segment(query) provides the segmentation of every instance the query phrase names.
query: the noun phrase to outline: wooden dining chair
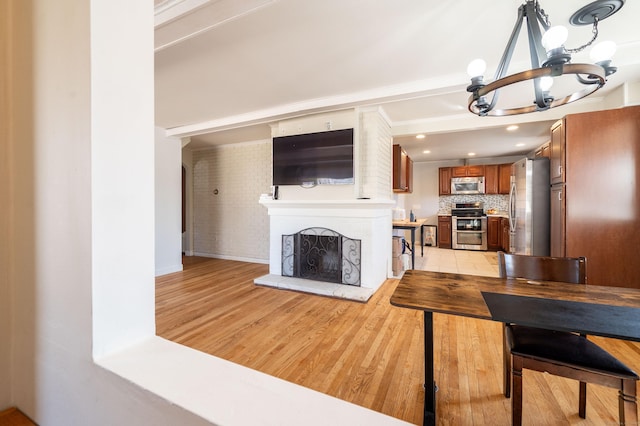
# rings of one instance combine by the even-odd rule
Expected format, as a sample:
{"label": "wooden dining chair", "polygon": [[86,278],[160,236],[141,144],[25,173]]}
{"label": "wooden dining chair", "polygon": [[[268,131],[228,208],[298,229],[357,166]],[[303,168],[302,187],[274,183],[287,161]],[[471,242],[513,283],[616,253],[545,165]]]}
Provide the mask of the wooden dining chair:
{"label": "wooden dining chair", "polygon": [[[506,397],[510,397],[513,382],[512,409],[512,425],[522,425],[522,369],[528,369],[579,380],[579,416],[586,419],[586,382],[615,388],[619,390],[619,419],[620,425],[637,423],[636,383],[638,375],[609,353],[582,335],[523,326],[515,324],[505,324],[503,329],[504,373],[504,392]],[[580,284],[586,284],[586,261],[584,257],[566,258],[517,255],[498,252],[499,277],[524,278],[532,280],[557,281]]]}

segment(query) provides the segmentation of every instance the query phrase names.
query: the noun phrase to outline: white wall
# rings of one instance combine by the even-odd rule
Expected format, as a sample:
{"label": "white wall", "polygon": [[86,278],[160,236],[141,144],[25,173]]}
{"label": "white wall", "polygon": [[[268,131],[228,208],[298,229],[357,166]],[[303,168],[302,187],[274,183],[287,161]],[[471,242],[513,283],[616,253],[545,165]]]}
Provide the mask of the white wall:
{"label": "white wall", "polygon": [[[9,213],[11,231],[7,239],[4,225],[2,239],[12,254],[1,285],[3,293],[9,288],[11,303],[0,297],[0,311],[11,313],[10,333],[1,327],[2,355],[9,346],[12,359],[0,358],[0,409],[15,404],[38,423],[47,425],[94,424],[204,424],[199,418],[93,364],[92,350],[119,346],[153,332],[153,80],[153,15],[150,2],[67,0],[12,0],[8,22],[16,45],[11,84],[13,92],[10,115],[4,110],[1,121],[11,123],[11,139],[0,138],[3,150],[10,153],[10,202],[2,202],[3,219]],[[102,302],[91,305],[95,297]],[[110,26],[117,22],[117,32]]]}
{"label": "white wall", "polygon": [[182,187],[181,141],[177,138],[166,137],[164,129],[156,127],[155,132],[155,272],[156,276],[182,270],[182,243],[181,239],[182,229],[182,211],[181,207]]}
{"label": "white wall", "polygon": [[12,64],[9,46],[12,16],[9,11],[9,2],[0,2],[0,61],[3,65],[0,71],[0,93],[6,94],[0,97],[0,201],[0,272],[0,343],[0,396],[0,409],[11,404],[11,393],[9,384],[11,383],[11,356],[12,342],[10,325],[12,312],[9,269],[11,259],[10,254],[11,232],[11,214],[9,206],[13,205],[10,192],[11,173],[10,164],[11,151],[9,141],[13,139],[8,118],[13,107],[15,92],[12,91],[12,83],[7,76]]}
{"label": "white wall", "polygon": [[422,219],[427,219],[427,224],[437,224],[437,215],[439,203],[439,176],[438,167],[447,167],[446,163],[436,162],[415,162],[413,166],[413,192],[409,194],[397,194],[398,206],[406,209],[406,216],[408,219],[411,209],[416,217]]}

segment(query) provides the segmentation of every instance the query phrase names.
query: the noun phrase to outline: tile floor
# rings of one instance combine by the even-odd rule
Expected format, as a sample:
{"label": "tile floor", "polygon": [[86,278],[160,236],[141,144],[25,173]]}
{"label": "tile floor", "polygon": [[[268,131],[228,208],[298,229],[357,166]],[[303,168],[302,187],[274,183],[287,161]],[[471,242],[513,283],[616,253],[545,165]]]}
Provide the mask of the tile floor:
{"label": "tile floor", "polygon": [[494,276],[498,276],[497,256],[496,252],[488,251],[476,251],[462,250],[442,249],[435,247],[424,246],[424,256],[420,257],[420,246],[416,247],[415,269],[443,272],[460,273],[475,275]]}

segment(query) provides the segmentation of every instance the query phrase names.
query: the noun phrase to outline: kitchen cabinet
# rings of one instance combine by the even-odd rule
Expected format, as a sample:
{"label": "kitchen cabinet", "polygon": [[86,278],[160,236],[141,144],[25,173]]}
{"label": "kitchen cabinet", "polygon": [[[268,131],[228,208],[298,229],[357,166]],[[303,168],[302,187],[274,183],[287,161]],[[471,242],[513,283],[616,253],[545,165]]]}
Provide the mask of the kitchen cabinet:
{"label": "kitchen cabinet", "polygon": [[570,257],[586,256],[588,284],[640,288],[640,264],[637,253],[640,242],[640,199],[638,195],[638,165],[640,161],[640,105],[615,109],[567,115],[552,127],[552,160],[554,155],[554,144],[562,146],[555,151],[563,150],[559,162],[565,161],[564,167],[551,171],[560,180],[564,179],[564,184],[552,185],[552,195],[562,195],[551,208],[551,245],[561,252],[562,243],[565,248],[564,255]]}
{"label": "kitchen cabinet", "polygon": [[499,177],[498,194],[509,194],[511,186],[511,175],[512,163],[499,164]]}
{"label": "kitchen cabinet", "polygon": [[566,141],[565,136],[564,118],[551,125],[551,137],[549,153],[550,157],[550,178],[551,184],[564,183],[565,181],[565,167],[566,169],[565,161],[566,157],[565,150]]}
{"label": "kitchen cabinet", "polygon": [[510,251],[510,229],[509,218],[505,218],[503,217],[501,221],[501,247],[504,252],[509,253]]}
{"label": "kitchen cabinet", "polygon": [[406,171],[407,175],[406,176],[407,188],[406,192],[411,193],[413,192],[413,160],[408,156],[407,155],[406,162]]}
{"label": "kitchen cabinet", "polygon": [[451,167],[446,167],[444,168],[439,168],[439,195],[451,195]]}
{"label": "kitchen cabinet", "polygon": [[438,216],[438,232],[437,230],[438,238],[438,244],[439,248],[452,248],[452,225],[451,216]]}
{"label": "kitchen cabinet", "polygon": [[499,165],[485,165],[485,194],[498,194],[499,188]]}
{"label": "kitchen cabinet", "polygon": [[558,184],[551,187],[550,198],[551,196],[550,205],[551,214],[550,223],[550,231],[551,235],[550,244],[550,255],[554,257],[564,257],[566,252],[565,246],[566,236],[565,220],[566,214],[566,203],[565,184]]}
{"label": "kitchen cabinet", "polygon": [[396,144],[393,147],[393,191],[396,193],[408,193],[412,192],[413,176],[413,162],[404,150],[400,145]]}
{"label": "kitchen cabinet", "polygon": [[501,235],[502,237],[502,218],[500,217],[491,216],[487,218],[487,249],[496,251],[502,249]]}
{"label": "kitchen cabinet", "polygon": [[509,194],[510,188],[511,166],[510,162],[505,164],[491,165],[484,165],[485,175],[485,194]]}
{"label": "kitchen cabinet", "polygon": [[451,177],[480,177],[485,175],[485,165],[472,165],[470,166],[460,166],[452,167],[452,172]]}
{"label": "kitchen cabinet", "polygon": [[547,142],[536,150],[535,153],[535,157],[538,158],[542,157],[549,158],[550,158],[550,150],[551,150],[550,146],[550,142]]}

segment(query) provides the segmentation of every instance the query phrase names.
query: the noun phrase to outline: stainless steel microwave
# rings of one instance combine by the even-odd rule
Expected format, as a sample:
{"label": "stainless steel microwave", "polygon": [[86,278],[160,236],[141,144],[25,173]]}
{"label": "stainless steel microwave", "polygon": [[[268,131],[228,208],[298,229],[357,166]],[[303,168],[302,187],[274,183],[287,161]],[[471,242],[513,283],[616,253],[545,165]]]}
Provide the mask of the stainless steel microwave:
{"label": "stainless steel microwave", "polygon": [[456,177],[451,179],[451,194],[484,194],[485,192],[484,177]]}

